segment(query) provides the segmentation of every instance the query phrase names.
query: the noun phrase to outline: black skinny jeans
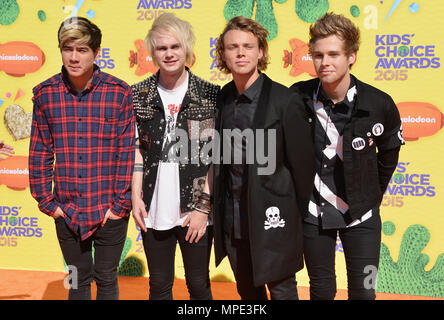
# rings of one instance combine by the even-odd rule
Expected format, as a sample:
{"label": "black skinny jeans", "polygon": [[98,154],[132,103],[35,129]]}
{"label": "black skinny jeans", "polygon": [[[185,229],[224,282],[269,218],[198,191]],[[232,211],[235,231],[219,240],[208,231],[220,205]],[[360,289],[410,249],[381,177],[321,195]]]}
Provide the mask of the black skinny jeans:
{"label": "black skinny jeans", "polygon": [[[118,300],[119,294],[118,285],[117,270],[126,238],[128,225],[128,218],[114,220],[108,219],[105,225],[101,227],[87,239],[81,241],[79,236],[70,230],[62,217],[55,220],[57,236],[65,261],[68,266],[74,266],[77,273],[77,283],[72,285],[69,291],[68,300],[91,300],[91,282],[95,280],[97,287],[97,300]],[[94,245],[94,260],[92,256],[92,248]]]}
{"label": "black skinny jeans", "polygon": [[304,240],[304,258],[310,280],[310,300],[333,300],[336,294],[335,254],[337,237],[338,233],[342,243],[345,257],[348,283],[348,300],[375,300],[375,286],[376,274],[379,263],[381,234],[381,221],[379,213],[375,213],[372,217],[365,221],[355,226],[348,228],[323,230],[319,226],[307,223],[303,223]]}
{"label": "black skinny jeans", "polygon": [[[234,239],[232,234],[225,233],[224,238],[225,246],[231,267],[233,271],[236,281],[237,290],[242,300],[268,300],[265,284],[258,287],[254,285],[252,260],[249,239],[242,239],[240,240]],[[270,293],[271,300],[299,300],[295,275],[291,275],[291,276],[271,282],[266,284]]]}
{"label": "black skinny jeans", "polygon": [[185,279],[190,296],[190,300],[211,300],[212,296],[210,284],[209,271],[209,265],[211,249],[213,237],[213,227],[208,225],[205,235],[200,239],[198,243],[185,241],[185,237],[189,227],[182,227],[178,226],[172,229],[163,231],[147,228],[147,232],[141,231],[143,242],[149,273],[149,285],[150,289],[149,296],[149,300],[173,300],[172,288],[174,283],[175,267],[175,252],[177,243],[179,243],[183,260],[185,272]]}

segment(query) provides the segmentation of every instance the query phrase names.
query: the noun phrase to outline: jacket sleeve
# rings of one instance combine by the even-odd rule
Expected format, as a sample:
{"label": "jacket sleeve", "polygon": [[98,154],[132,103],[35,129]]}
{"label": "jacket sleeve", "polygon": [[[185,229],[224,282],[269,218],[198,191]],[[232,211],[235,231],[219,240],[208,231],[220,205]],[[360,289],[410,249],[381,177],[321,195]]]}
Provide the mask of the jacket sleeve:
{"label": "jacket sleeve", "polygon": [[378,163],[378,168],[379,182],[382,194],[384,194],[387,187],[389,183],[393,173],[395,171],[398,161],[400,146],[389,150],[379,151],[377,155]]}
{"label": "jacket sleeve", "polygon": [[133,111],[133,107],[131,90],[129,87],[125,92],[121,107],[121,112],[119,118],[117,131],[118,149],[116,156],[118,157],[117,164],[114,189],[115,195],[110,210],[116,215],[122,217],[128,215],[131,210],[131,183],[133,171],[135,155],[135,120]]}
{"label": "jacket sleeve", "polygon": [[33,111],[31,133],[29,151],[29,174],[30,190],[33,197],[37,200],[40,211],[48,215],[52,216],[60,204],[55,199],[52,189],[54,158],[54,149],[52,136],[48,124],[47,119],[35,95],[33,96]]}
{"label": "jacket sleeve", "polygon": [[405,142],[402,136],[402,128],[400,116],[398,109],[391,97],[387,95],[385,104],[384,109],[384,130],[381,136],[375,138],[377,144],[378,150],[388,150],[393,149],[405,144]]}
{"label": "jacket sleeve", "polygon": [[378,162],[378,168],[379,182],[382,194],[384,193],[388,185],[392,175],[396,168],[398,162],[400,147],[405,144],[402,134],[402,127],[399,112],[394,102],[389,95],[387,98],[385,113],[384,130],[383,134],[376,139],[378,150],[377,156]]}
{"label": "jacket sleeve", "polygon": [[308,204],[313,189],[315,170],[315,158],[313,140],[311,134],[311,128],[309,123],[304,114],[304,105],[299,95],[292,93],[289,104],[283,112],[283,128],[286,152],[286,157],[292,174],[297,196],[299,208],[302,215],[308,210]]}

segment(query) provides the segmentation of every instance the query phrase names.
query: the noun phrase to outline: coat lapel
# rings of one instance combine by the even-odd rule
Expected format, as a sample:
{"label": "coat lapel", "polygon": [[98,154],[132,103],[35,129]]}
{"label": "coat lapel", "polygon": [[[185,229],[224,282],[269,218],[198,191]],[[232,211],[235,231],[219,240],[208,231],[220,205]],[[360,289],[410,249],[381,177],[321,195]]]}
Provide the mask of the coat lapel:
{"label": "coat lapel", "polygon": [[309,112],[314,115],[315,114],[313,96],[316,89],[318,88],[319,84],[319,79],[317,78],[313,80],[315,81],[310,81],[309,84],[308,90],[304,90],[303,92],[302,99],[303,100],[306,107]]}
{"label": "coat lapel", "polygon": [[271,106],[270,96],[272,85],[272,80],[267,76],[263,73],[264,80],[258,103],[255,114],[253,122],[253,129],[260,129],[268,127],[278,119],[277,115],[276,115],[274,110]]}

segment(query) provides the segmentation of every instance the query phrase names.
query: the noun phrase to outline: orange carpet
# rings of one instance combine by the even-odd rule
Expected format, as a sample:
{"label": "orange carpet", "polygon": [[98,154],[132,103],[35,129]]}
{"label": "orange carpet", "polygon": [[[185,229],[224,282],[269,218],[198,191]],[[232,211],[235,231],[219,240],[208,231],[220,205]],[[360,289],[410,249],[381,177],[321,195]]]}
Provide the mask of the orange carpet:
{"label": "orange carpet", "polygon": [[[66,276],[64,273],[52,272],[26,271],[10,270],[0,269],[0,300],[66,300],[69,292],[64,288],[63,281]],[[148,278],[139,277],[119,276],[119,288],[121,300],[146,300],[148,297]],[[240,298],[236,291],[235,283],[229,282],[212,282],[212,291],[214,300],[239,300]],[[381,293],[377,293],[377,300],[444,300],[440,298]],[[189,297],[186,286],[185,281],[177,278],[174,283],[173,294],[175,300],[188,300]],[[309,292],[307,287],[298,287],[300,300],[309,300]],[[338,290],[336,300],[343,300],[347,299],[347,294],[346,290]],[[96,289],[93,282],[92,289],[92,295],[94,298]]]}

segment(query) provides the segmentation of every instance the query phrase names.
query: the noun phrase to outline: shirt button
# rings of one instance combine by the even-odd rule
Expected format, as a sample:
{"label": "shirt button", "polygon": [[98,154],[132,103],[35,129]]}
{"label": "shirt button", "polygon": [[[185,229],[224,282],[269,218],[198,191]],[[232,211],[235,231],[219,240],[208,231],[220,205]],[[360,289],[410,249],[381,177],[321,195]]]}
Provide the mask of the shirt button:
{"label": "shirt button", "polygon": [[324,164],[323,167],[326,168],[327,168],[327,164]]}
{"label": "shirt button", "polygon": [[321,206],[325,206],[325,203],[323,202],[322,201]]}

